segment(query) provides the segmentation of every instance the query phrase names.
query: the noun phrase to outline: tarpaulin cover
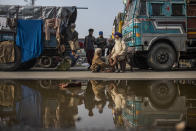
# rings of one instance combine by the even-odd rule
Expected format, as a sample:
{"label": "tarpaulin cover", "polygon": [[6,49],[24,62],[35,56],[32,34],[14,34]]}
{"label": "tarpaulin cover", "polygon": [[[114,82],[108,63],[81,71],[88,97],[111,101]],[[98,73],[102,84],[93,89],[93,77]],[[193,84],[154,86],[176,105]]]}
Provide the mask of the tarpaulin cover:
{"label": "tarpaulin cover", "polygon": [[25,19],[25,20],[29,19],[45,19],[58,18],[63,19],[61,20],[65,22],[63,23],[75,23],[77,15],[77,8],[75,7],[64,7],[46,6],[25,6],[7,5],[0,5],[0,17],[12,18]]}
{"label": "tarpaulin cover", "polygon": [[28,125],[33,127],[34,126],[38,127],[41,126],[42,123],[41,118],[41,106],[42,98],[39,92],[33,89],[26,86],[22,85],[20,89],[21,89],[22,100],[16,103],[16,119],[19,121],[23,121],[24,123],[22,124]]}
{"label": "tarpaulin cover", "polygon": [[22,58],[22,62],[25,62],[31,60],[31,59],[39,57],[41,54],[43,49],[42,42],[42,24],[43,24],[42,20],[18,20],[17,34],[16,41],[16,45],[20,47],[21,47]]}

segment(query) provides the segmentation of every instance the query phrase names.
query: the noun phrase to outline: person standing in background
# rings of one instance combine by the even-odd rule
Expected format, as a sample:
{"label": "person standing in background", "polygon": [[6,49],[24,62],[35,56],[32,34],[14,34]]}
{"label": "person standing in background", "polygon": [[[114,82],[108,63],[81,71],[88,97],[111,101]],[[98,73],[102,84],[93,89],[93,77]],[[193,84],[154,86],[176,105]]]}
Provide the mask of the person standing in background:
{"label": "person standing in background", "polygon": [[71,66],[74,66],[76,63],[79,57],[77,54],[77,50],[79,49],[78,38],[78,32],[74,29],[76,28],[76,24],[74,23],[72,23],[65,31],[64,37],[65,39],[66,45],[65,49],[68,56],[70,56],[70,57],[72,60]]}
{"label": "person standing in background", "polygon": [[90,70],[90,68],[92,64],[92,60],[94,56],[95,48],[94,50],[95,38],[93,35],[94,29],[89,29],[89,35],[85,37],[84,45],[84,49],[86,53],[87,60],[89,64],[88,70],[89,68]]}
{"label": "person standing in background", "polygon": [[111,53],[115,43],[114,44],[114,40],[112,38],[112,37],[108,39],[107,48],[108,48],[107,52],[107,56]]}
{"label": "person standing in background", "polygon": [[105,49],[107,45],[107,41],[106,40],[103,36],[103,31],[101,31],[99,32],[99,36],[96,40],[96,43],[97,47],[102,49],[102,56],[105,56]]}

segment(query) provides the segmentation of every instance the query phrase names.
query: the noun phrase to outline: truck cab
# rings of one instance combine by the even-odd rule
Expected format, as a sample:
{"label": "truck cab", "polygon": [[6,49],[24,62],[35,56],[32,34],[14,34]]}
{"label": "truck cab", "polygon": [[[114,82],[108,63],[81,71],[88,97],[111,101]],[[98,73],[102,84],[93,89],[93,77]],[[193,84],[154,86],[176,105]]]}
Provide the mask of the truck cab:
{"label": "truck cab", "polygon": [[174,65],[178,63],[181,58],[191,59],[195,59],[195,37],[196,39],[195,32],[196,27],[194,24],[196,19],[194,17],[196,13],[194,3],[195,2],[183,0],[173,0],[169,1],[165,0],[128,0],[125,4],[125,16],[123,28],[123,36],[126,43],[129,47],[134,47],[134,51],[135,57],[134,57],[138,67],[142,65],[147,65],[144,67],[148,68],[149,67],[156,70],[170,70]]}

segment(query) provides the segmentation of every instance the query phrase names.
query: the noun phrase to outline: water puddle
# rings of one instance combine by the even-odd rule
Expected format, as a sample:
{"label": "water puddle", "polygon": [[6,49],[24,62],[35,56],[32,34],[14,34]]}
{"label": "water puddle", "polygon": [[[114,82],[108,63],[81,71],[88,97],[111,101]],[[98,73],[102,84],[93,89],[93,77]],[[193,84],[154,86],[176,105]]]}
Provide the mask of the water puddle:
{"label": "water puddle", "polygon": [[0,83],[0,129],[4,131],[11,130],[17,131],[26,130],[30,131],[33,130],[61,130],[65,129],[76,130],[111,130],[142,129],[154,129],[152,130],[160,129],[164,130],[166,129],[171,130],[175,129],[177,124],[185,125],[186,129],[196,129],[196,81],[176,81],[125,81],[127,80],[119,81],[97,81],[93,80],[87,81],[48,80],[2,80]]}

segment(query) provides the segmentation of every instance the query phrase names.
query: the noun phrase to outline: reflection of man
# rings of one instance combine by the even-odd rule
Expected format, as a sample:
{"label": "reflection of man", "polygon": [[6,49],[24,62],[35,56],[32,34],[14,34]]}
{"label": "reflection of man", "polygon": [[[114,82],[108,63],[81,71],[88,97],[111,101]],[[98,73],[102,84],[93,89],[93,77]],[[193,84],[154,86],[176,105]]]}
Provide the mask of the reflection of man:
{"label": "reflection of man", "polygon": [[[109,89],[108,93],[111,95],[113,101],[115,106],[112,111],[114,118],[114,122],[117,127],[124,127],[124,122],[122,116],[122,109],[126,108],[125,107],[126,101],[126,97],[124,93],[120,93],[116,84],[115,83],[111,83]],[[120,91],[123,92],[125,91]]]}
{"label": "reflection of man", "polygon": [[62,93],[62,91],[57,94],[56,98],[51,101],[51,98],[47,100],[45,108],[44,119],[44,124],[45,128],[49,128],[53,127],[58,128],[70,128],[75,127],[75,123],[78,119],[78,106],[82,104],[82,97],[78,94],[81,93],[81,89],[79,88],[66,88],[65,92]]}
{"label": "reflection of man", "polygon": [[51,127],[55,128],[59,128],[59,120],[57,114],[59,108],[57,106],[57,100],[55,99],[51,100],[47,100],[46,103],[44,111],[44,118],[43,116],[44,126],[46,128],[51,128]]}
{"label": "reflection of man", "polygon": [[126,97],[124,93],[123,94],[119,92],[116,84],[112,83],[110,85],[110,91],[109,92],[115,104],[115,110],[121,110],[125,107],[126,101]]}
{"label": "reflection of man", "polygon": [[69,97],[65,97],[65,102],[61,103],[60,102],[59,109],[59,113],[60,127],[62,128],[66,128],[75,127],[75,121],[74,117],[78,114],[78,110],[77,106],[69,106],[70,100],[70,98]]}
{"label": "reflection of man", "polygon": [[92,87],[94,95],[95,95],[95,99],[96,105],[99,111],[99,113],[102,113],[103,112],[103,108],[104,108],[106,104],[106,100],[105,89],[106,83],[104,82],[99,81],[91,80]]}
{"label": "reflection of man", "polygon": [[95,96],[93,92],[92,87],[90,82],[88,82],[87,88],[84,94],[84,102],[85,108],[90,112],[88,114],[90,117],[94,115],[93,112],[94,107],[95,109]]}

